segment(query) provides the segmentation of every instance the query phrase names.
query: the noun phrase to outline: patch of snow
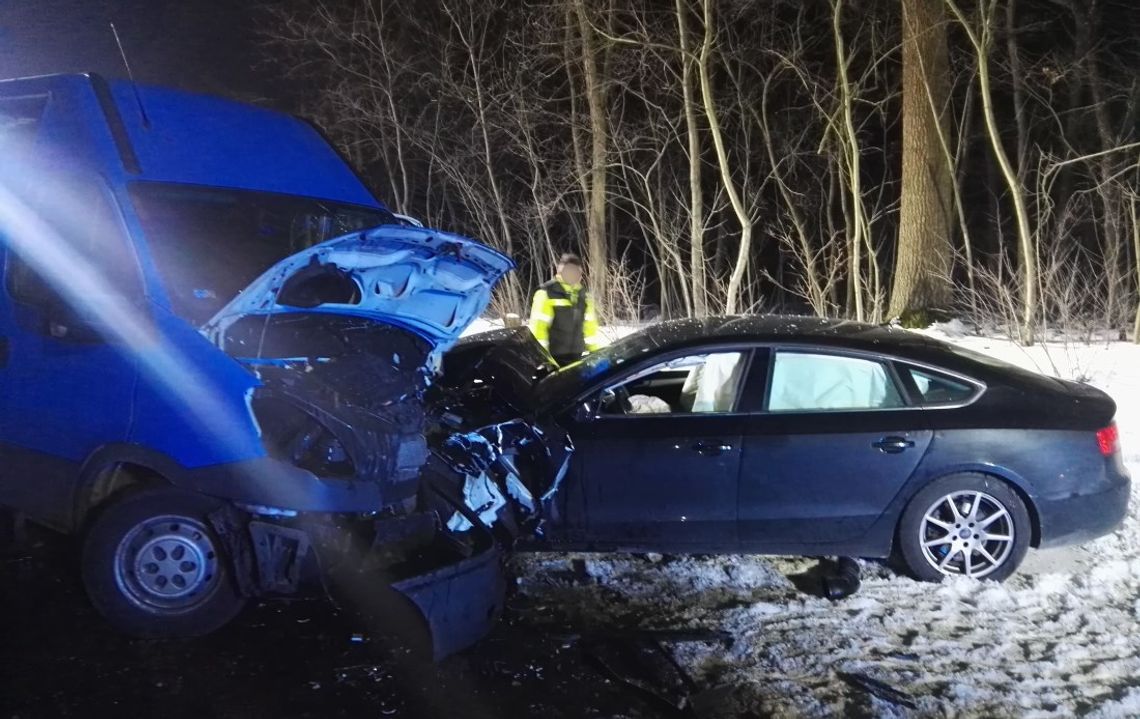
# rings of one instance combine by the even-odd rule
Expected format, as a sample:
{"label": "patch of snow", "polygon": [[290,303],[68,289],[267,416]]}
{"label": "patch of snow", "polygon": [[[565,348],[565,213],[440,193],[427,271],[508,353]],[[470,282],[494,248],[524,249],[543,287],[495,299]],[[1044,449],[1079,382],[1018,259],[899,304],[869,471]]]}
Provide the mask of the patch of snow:
{"label": "patch of snow", "polygon": [[926,331],[926,333],[940,338],[950,340],[965,337],[973,333],[971,330],[964,322],[956,318],[945,322],[940,322],[932,324]]}
{"label": "patch of snow", "polygon": [[473,322],[466,328],[462,334],[464,337],[483,333],[503,328],[505,325],[501,320],[488,318],[484,317],[480,317]]}

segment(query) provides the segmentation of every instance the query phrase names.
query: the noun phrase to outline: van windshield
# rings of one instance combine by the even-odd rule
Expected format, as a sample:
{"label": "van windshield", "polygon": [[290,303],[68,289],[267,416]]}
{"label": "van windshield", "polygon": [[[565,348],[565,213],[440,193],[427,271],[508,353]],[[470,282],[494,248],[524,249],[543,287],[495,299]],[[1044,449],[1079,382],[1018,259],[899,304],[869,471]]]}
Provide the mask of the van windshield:
{"label": "van windshield", "polygon": [[155,264],[176,313],[196,326],[204,324],[251,282],[282,259],[328,239],[359,230],[399,222],[388,210],[303,197],[234,189],[145,182],[132,184],[130,193]]}

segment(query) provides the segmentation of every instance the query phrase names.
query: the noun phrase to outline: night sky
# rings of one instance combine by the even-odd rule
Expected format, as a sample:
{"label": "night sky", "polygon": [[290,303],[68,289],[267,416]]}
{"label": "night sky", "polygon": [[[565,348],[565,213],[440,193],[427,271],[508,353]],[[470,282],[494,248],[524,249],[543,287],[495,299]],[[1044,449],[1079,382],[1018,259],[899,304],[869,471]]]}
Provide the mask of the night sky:
{"label": "night sky", "polygon": [[289,88],[277,78],[272,65],[253,66],[265,57],[256,48],[254,3],[237,0],[0,0],[0,75],[2,79],[51,73],[95,71],[108,77],[126,76],[108,23],[113,21],[118,29],[137,80],[276,105],[284,104]]}

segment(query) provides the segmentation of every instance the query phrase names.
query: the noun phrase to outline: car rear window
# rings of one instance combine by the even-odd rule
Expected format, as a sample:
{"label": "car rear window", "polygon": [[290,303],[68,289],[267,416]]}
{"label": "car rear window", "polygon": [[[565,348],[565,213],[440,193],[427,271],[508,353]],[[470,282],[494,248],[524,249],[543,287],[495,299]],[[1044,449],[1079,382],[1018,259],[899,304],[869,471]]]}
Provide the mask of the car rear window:
{"label": "car rear window", "polygon": [[909,373],[922,399],[922,404],[927,405],[949,404],[963,402],[972,397],[977,391],[976,387],[964,381],[950,378],[940,374],[913,367],[908,367],[904,370]]}
{"label": "car rear window", "polygon": [[1027,369],[1018,366],[983,353],[950,343],[938,343],[945,349],[958,356],[990,370],[997,370],[1005,380],[1017,380],[1020,384],[1050,390],[1065,389],[1064,383],[1057,378]]}

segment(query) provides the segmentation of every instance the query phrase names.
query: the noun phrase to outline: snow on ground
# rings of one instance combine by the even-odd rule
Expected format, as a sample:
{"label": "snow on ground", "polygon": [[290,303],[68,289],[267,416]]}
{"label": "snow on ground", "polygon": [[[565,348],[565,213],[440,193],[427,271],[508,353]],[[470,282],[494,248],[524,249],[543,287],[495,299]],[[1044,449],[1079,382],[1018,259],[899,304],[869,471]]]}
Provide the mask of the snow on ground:
{"label": "snow on ground", "polygon": [[[788,577],[812,567],[811,560],[744,556],[712,557],[537,554],[516,558],[520,590],[556,609],[585,631],[620,627],[709,629],[732,636],[729,648],[712,641],[671,644],[677,662],[705,689],[723,688],[721,715],[804,716],[983,716],[1052,717],[1078,714],[1105,717],[1140,717],[1140,505],[1135,484],[1130,514],[1120,532],[1077,548],[1031,552],[1023,570],[1003,585],[955,578],[934,586],[898,576],[879,564],[863,562],[863,589],[848,599],[834,603],[799,592]],[[1055,341],[1025,349],[1003,339],[971,336],[959,322],[931,328],[928,333],[1023,366],[1067,378],[1084,378],[1116,398],[1126,462],[1135,477],[1140,477],[1140,346],[1121,343],[1080,344]],[[913,709],[879,699],[839,679],[842,672],[871,676],[913,696]]]}

